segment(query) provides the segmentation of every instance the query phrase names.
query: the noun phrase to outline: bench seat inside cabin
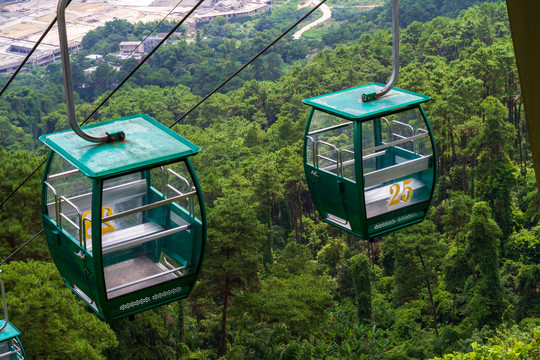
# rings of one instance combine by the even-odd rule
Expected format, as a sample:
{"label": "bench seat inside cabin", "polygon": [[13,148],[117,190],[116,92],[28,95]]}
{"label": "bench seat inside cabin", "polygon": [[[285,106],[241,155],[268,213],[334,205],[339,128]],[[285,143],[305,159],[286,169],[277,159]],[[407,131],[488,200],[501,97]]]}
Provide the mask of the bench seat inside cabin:
{"label": "bench seat inside cabin", "polygon": [[[412,188],[413,194],[410,200],[405,202],[401,201],[390,207],[389,204],[394,196],[390,191],[392,184],[397,179],[404,178],[408,176],[414,176],[431,167],[432,155],[428,155],[402,161],[394,165],[381,169],[369,172],[364,175],[364,185],[365,187],[364,198],[367,216],[369,218],[381,215],[410,205],[415,202],[415,196],[418,192],[426,188],[425,184],[417,178],[411,178],[411,182],[407,186]],[[348,228],[348,222],[332,214],[328,214],[327,219],[332,222]],[[377,157],[388,155],[388,151],[383,151],[362,157],[365,160]]]}
{"label": "bench seat inside cabin", "polygon": [[[425,184],[416,179],[412,179],[412,181],[406,186],[412,188],[413,196],[407,202],[400,201],[396,204],[390,207],[389,204],[395,195],[390,192],[392,184],[370,189],[366,189],[365,194],[365,200],[367,216],[369,218],[387,213],[409,205],[414,201],[414,194],[421,189],[425,188]],[[401,194],[396,195],[401,197]]]}
{"label": "bench seat inside cabin", "polygon": [[367,173],[364,177],[365,189],[365,200],[367,216],[369,218],[383,214],[410,205],[414,202],[415,196],[418,192],[427,186],[416,177],[411,178],[411,182],[407,186],[412,188],[413,194],[412,198],[407,202],[400,201],[396,204],[389,207],[391,200],[395,195],[390,192],[392,184],[386,184],[389,182],[395,183],[395,179],[403,179],[409,176],[415,176],[431,167],[430,163],[434,156],[430,155],[403,161],[394,165]]}
{"label": "bench seat inside cabin", "polygon": [[[157,263],[145,256],[141,256],[104,267],[104,275],[106,280],[107,288],[112,290],[108,290],[107,294],[109,298],[113,298],[134,292],[144,288],[177,278],[179,273],[172,273],[162,274],[170,270],[158,262]],[[143,282],[137,283],[123,288],[122,285],[134,282],[141,279],[148,279]]]}
{"label": "bench seat inside cabin", "polygon": [[[154,222],[148,222],[108,233],[102,235],[102,251],[104,255],[114,252],[141,245],[146,242],[187,230],[191,227],[189,225],[185,225],[166,230],[161,226]],[[90,242],[86,244],[88,250],[92,251],[92,246]]]}
{"label": "bench seat inside cabin", "polygon": [[[141,245],[146,242],[171,235],[189,229],[190,225],[184,225],[165,230],[163,226],[151,221],[125,228],[102,234],[102,251],[104,255],[114,252]],[[146,180],[142,179],[110,187],[103,190],[103,207],[107,206],[111,207],[119,203],[140,198],[147,195],[148,189]],[[90,211],[92,198],[90,193],[68,198],[79,210],[81,214]],[[62,207],[62,211],[65,215],[70,216],[77,215],[77,211],[70,205],[64,202]],[[49,214],[55,214],[55,204],[51,202],[48,206]],[[92,251],[92,240],[87,238],[86,245],[87,250]],[[73,234],[74,238],[79,238]]]}

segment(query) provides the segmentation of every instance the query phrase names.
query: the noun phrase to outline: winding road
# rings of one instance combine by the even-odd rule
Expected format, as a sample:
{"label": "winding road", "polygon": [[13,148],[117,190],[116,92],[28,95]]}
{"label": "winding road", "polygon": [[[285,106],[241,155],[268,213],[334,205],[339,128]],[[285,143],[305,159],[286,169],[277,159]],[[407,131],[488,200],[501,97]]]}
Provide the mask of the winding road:
{"label": "winding road", "polygon": [[[293,39],[299,39],[302,35],[303,33],[312,28],[322,23],[331,18],[331,11],[329,7],[325,4],[321,4],[320,9],[323,13],[323,16],[311,23],[310,23],[303,27],[293,35]],[[298,7],[308,6],[306,5],[311,5],[315,6],[319,4],[321,2],[318,0],[311,0],[311,2],[307,2],[303,6],[301,5]]]}

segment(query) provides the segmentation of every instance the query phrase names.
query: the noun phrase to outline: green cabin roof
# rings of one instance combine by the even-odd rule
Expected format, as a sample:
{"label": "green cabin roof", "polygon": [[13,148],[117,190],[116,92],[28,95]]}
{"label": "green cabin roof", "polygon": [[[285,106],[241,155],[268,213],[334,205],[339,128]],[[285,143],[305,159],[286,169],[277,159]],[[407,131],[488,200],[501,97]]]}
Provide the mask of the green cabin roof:
{"label": "green cabin roof", "polygon": [[90,178],[101,178],[115,174],[119,174],[142,168],[152,164],[158,165],[174,161],[198,153],[201,149],[147,115],[140,114],[82,127],[85,132],[91,135],[101,135],[122,130],[125,134],[125,140],[121,141],[101,144],[91,143],[79,137],[73,130],[69,130],[43,135],[39,139]]}
{"label": "green cabin roof", "polygon": [[419,94],[396,88],[391,89],[385,96],[378,99],[367,102],[362,102],[362,94],[366,93],[375,92],[383,88],[384,85],[376,83],[369,84],[336,92],[302,100],[304,103],[318,109],[347,119],[360,121],[371,118],[378,117],[416,106],[421,103],[430,100],[429,96]]}
{"label": "green cabin roof", "polygon": [[[7,325],[6,326],[3,331],[0,332],[0,342],[2,342],[8,340],[17,336],[21,334],[19,330],[8,321]],[[5,319],[1,319],[3,320],[0,320],[0,327],[4,325]]]}

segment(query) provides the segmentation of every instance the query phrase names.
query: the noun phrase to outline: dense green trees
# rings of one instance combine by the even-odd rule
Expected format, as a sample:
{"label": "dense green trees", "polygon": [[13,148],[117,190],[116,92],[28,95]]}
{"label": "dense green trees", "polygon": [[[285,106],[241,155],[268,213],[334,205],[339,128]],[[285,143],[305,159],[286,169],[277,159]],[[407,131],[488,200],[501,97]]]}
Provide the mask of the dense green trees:
{"label": "dense green trees", "polygon": [[[0,256],[4,258],[13,252],[13,250],[25,241],[38,233],[41,228],[40,210],[40,191],[41,175],[39,171],[30,177],[26,186],[15,192],[23,178],[32,173],[44,159],[36,157],[27,151],[22,150],[10,153],[0,147],[0,170],[1,178],[0,197],[4,203],[0,212]],[[43,236],[40,236],[41,242],[37,241],[24,249],[22,254],[17,254],[14,260],[32,258],[49,260],[50,258]]]}
{"label": "dense green trees", "polygon": [[369,258],[362,254],[358,254],[349,259],[349,262],[351,270],[351,277],[352,277],[355,290],[355,298],[357,309],[357,319],[360,321],[369,319],[372,311],[371,296],[371,279]]}
{"label": "dense green trees", "polygon": [[240,177],[232,177],[225,186],[224,196],[216,200],[213,207],[209,213],[209,242],[207,248],[207,257],[202,282],[208,285],[208,295],[218,297],[221,303],[222,313],[219,352],[220,357],[226,354],[227,313],[234,294],[240,290],[252,291],[257,285],[258,281],[257,267],[261,261],[259,251],[262,244],[263,228],[257,219],[254,210],[250,204],[253,200],[249,190],[250,184],[248,180]]}
{"label": "dense green trees", "polygon": [[468,247],[467,251],[473,272],[473,296],[467,306],[471,321],[474,328],[479,328],[485,325],[495,327],[503,320],[502,315],[505,310],[502,296],[499,271],[499,240],[502,236],[501,230],[495,221],[491,217],[491,208],[484,202],[480,202],[475,204],[472,210],[471,220],[468,225],[469,230],[468,235]]}
{"label": "dense green trees", "polygon": [[[398,87],[431,95],[432,101],[425,105],[436,137],[440,173],[433,206],[426,222],[367,243],[322,223],[308,196],[302,168],[301,149],[307,108],[300,102],[304,98],[373,81],[385,82],[391,71],[390,31],[376,29],[389,25],[388,7],[351,16],[324,32],[321,40],[284,41],[222,93],[216,94],[173,129],[204,149],[193,160],[206,197],[210,226],[207,253],[201,278],[192,295],[180,305],[173,304],[106,326],[82,309],[74,296],[66,291],[51,267],[43,240],[36,240],[6,267],[8,300],[15,324],[22,329],[28,352],[37,358],[51,349],[35,335],[36,325],[25,320],[49,311],[56,322],[49,333],[76,345],[56,344],[65,358],[78,356],[80,350],[92,347],[91,358],[270,359],[420,359],[438,357],[472,358],[472,351],[483,355],[502,351],[495,343],[535,356],[539,345],[530,335],[538,330],[540,269],[540,217],[523,113],[504,2],[488,2],[457,13],[474,1],[428,1],[403,3],[405,27],[402,32],[401,70]],[[145,112],[168,126],[265,43],[298,15],[294,0],[264,16],[230,22],[218,19],[201,27],[199,42],[191,45],[182,40],[168,45],[98,112],[95,122]],[[0,101],[0,125],[11,130],[0,134],[0,201],[42,160],[20,150],[31,144],[39,133],[62,129],[66,116],[61,97],[59,69],[53,65],[42,73],[28,73],[8,98]],[[39,175],[0,209],[0,252],[5,255],[39,230]],[[85,46],[89,51],[113,46],[113,40],[138,38],[151,28],[117,20],[85,36]],[[105,86],[112,86],[137,64],[135,60],[124,63]],[[81,318],[89,333],[103,334],[99,339],[79,332]],[[87,114],[99,101],[79,106],[80,115]],[[99,75],[79,79],[89,85],[99,82]],[[424,23],[430,16],[452,14],[458,18],[438,17]],[[92,91],[78,86],[82,98]],[[24,293],[24,285],[33,289]]]}
{"label": "dense green trees", "polygon": [[30,261],[24,262],[13,262],[3,266],[2,276],[7,290],[7,302],[9,307],[10,321],[14,323],[23,334],[21,338],[29,359],[65,359],[69,358],[104,359],[103,351],[108,348],[115,348],[118,344],[115,334],[109,327],[88,310],[85,304],[80,300],[75,299],[70,290],[65,286],[52,262]]}
{"label": "dense green trees", "polygon": [[540,345],[537,339],[540,333],[540,327],[527,326],[526,330],[515,327],[498,331],[496,336],[491,337],[485,344],[475,342],[471,344],[472,351],[465,353],[456,353],[444,355],[442,359],[436,356],[433,360],[448,360],[452,359],[456,360],[477,359],[483,360],[500,359],[532,359],[540,357]]}

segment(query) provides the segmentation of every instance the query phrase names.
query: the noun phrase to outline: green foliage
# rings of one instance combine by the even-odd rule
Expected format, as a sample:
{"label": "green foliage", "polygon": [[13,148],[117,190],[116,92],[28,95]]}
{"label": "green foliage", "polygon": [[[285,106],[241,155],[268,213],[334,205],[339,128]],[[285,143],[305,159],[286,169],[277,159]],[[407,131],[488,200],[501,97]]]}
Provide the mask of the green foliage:
{"label": "green foliage", "polygon": [[[27,151],[19,151],[10,153],[0,147],[0,176],[1,180],[0,191],[0,202],[5,202],[0,209],[0,257],[5,258],[24,242],[39,232],[41,228],[40,203],[41,174],[38,172],[30,177],[26,186],[13,193],[25,177],[31,174],[44,161],[44,157],[36,157]],[[43,259],[50,259],[44,238],[40,235],[33,243],[15,256],[13,260],[23,260],[28,258]],[[13,196],[8,199],[9,194]]]}
{"label": "green foliage", "polygon": [[316,330],[326,319],[326,313],[332,305],[332,293],[334,285],[327,277],[308,274],[293,276],[283,279],[272,277],[265,279],[261,284],[261,292],[247,294],[247,306],[250,310],[256,323],[260,322],[273,323],[281,323],[287,326],[293,335],[306,338]]}
{"label": "green foliage", "polygon": [[313,257],[308,248],[304,245],[291,242],[281,251],[277,254],[278,256],[274,265],[271,269],[272,273],[281,278],[285,278],[294,275],[300,275],[304,273],[314,273],[315,271]]}
{"label": "green foliage", "polygon": [[[460,15],[460,11],[476,4],[482,4],[479,6],[473,7],[476,18],[484,20],[485,27],[481,28],[478,21],[470,21],[468,25],[465,29],[459,29],[458,37],[453,40],[445,38],[448,41],[470,41],[470,39],[476,37],[479,32],[490,34],[495,33],[495,29],[499,29],[494,24],[489,22],[489,18],[485,14],[494,12],[492,4],[484,3],[484,0],[464,0],[450,1],[424,0],[420,1],[410,0],[402,0],[400,3],[400,27],[404,28],[415,22],[431,22],[436,21],[439,17],[444,16],[452,18]],[[357,13],[350,16],[347,22],[333,29],[332,33],[326,35],[322,38],[326,45],[331,45],[345,41],[350,41],[359,38],[362,34],[372,32],[376,29],[377,30],[391,27],[391,2],[386,2],[384,6],[370,11]],[[434,44],[438,34],[434,33],[433,42]],[[468,10],[471,14],[474,11]]]}
{"label": "green foliage", "polygon": [[243,358],[251,359],[272,360],[276,359],[287,360],[306,359],[311,358],[311,348],[307,347],[305,343],[294,340],[287,328],[284,324],[280,323],[274,324],[269,326],[264,323],[258,325],[255,331],[249,334],[245,340],[247,348]]}
{"label": "green foliage", "polygon": [[527,264],[540,264],[540,226],[536,226],[531,229],[522,229],[518,232],[513,233],[509,238],[506,247],[506,256],[511,259]]}
{"label": "green foliage", "polygon": [[540,335],[540,327],[524,329],[514,327],[508,330],[498,331],[497,336],[490,339],[485,344],[473,342],[471,346],[473,351],[465,353],[446,354],[442,358],[436,357],[432,360],[444,360],[453,359],[457,360],[474,359],[484,360],[507,359],[535,359],[540,357],[540,345],[537,339]]}
{"label": "green foliage", "polygon": [[[121,41],[128,40],[128,36],[132,34],[134,30],[134,26],[125,19],[118,19],[116,18],[112,21],[106,22],[105,26],[97,28],[96,30],[91,30],[83,39],[81,45],[91,53],[95,53],[105,55],[111,52],[119,51],[118,44]],[[146,26],[150,26],[153,24],[149,24]]]}
{"label": "green foliage", "polygon": [[[31,140],[24,136],[12,126],[22,129],[25,133],[30,135],[34,139],[41,135],[40,124],[42,117],[46,116],[49,112],[53,111],[61,96],[60,87],[47,83],[44,84],[36,84],[22,85],[14,87],[5,93],[0,101],[0,117],[7,127],[6,132],[12,132],[5,135],[1,138],[1,143],[5,143],[6,147],[13,147],[13,143],[6,142],[10,138],[2,139],[4,136],[9,137],[16,136],[15,141],[21,141],[29,144]],[[6,118],[12,127],[5,123]]]}
{"label": "green foliage", "polygon": [[384,358],[392,343],[388,331],[380,328],[377,325],[362,323],[355,320],[354,312],[345,306],[333,312],[332,316],[327,323],[323,325],[314,338],[312,359],[379,359]]}
{"label": "green foliage", "polygon": [[7,301],[9,308],[10,320],[23,333],[20,337],[29,359],[105,359],[104,350],[117,346],[118,342],[114,333],[107,324],[103,322],[87,309],[87,305],[76,299],[75,295],[65,286],[53,264],[49,262],[39,262],[31,260],[25,263],[21,262],[12,262],[4,266],[2,275],[7,291]]}
{"label": "green foliage", "polygon": [[176,359],[176,336],[177,325],[175,319],[177,315],[174,313],[175,305],[168,305],[138,314],[132,319],[121,319],[110,324],[111,328],[115,333],[118,340],[118,346],[106,352],[107,359],[121,359],[146,360],[155,359],[172,360]]}
{"label": "green foliage", "polygon": [[453,238],[464,231],[465,226],[469,223],[471,211],[474,204],[473,199],[469,196],[466,195],[461,192],[453,193],[443,209],[444,213],[442,217],[442,222],[444,233],[448,235],[448,237]]}
{"label": "green foliage", "polygon": [[348,263],[351,270],[351,274],[355,290],[355,300],[357,308],[357,321],[364,321],[370,318],[371,314],[371,272],[369,259],[363,254],[358,254],[349,259]]}
{"label": "green foliage", "polygon": [[479,202],[474,205],[470,221],[468,225],[469,232],[467,237],[468,243],[468,253],[474,268],[478,270],[480,274],[472,273],[475,279],[474,294],[467,306],[473,326],[477,328],[487,325],[494,327],[501,323],[503,312],[505,311],[501,288],[499,273],[499,240],[502,235],[501,231],[497,224],[491,217],[491,210],[486,202]]}
{"label": "green foliage", "polygon": [[[210,226],[207,253],[200,280],[182,308],[172,304],[111,325],[117,333],[96,346],[86,335],[62,326],[61,316],[71,314],[70,305],[78,304],[70,293],[57,301],[68,310],[48,307],[63,333],[53,339],[80,336],[74,343],[95,347],[95,358],[266,359],[351,358],[421,359],[456,351],[471,352],[470,343],[477,343],[476,353],[489,352],[500,355],[486,339],[494,336],[501,321],[537,323],[539,318],[538,289],[538,201],[505,5],[503,1],[484,3],[459,12],[476,1],[402,1],[401,71],[398,86],[432,96],[426,106],[436,141],[440,174],[428,220],[368,244],[322,222],[308,195],[302,164],[302,140],[308,109],[300,102],[303,98],[375,81],[386,82],[391,72],[391,42],[389,5],[364,13],[333,8],[333,24],[312,34],[322,39],[285,39],[173,129],[204,149],[193,161],[204,190]],[[101,121],[142,112],[168,126],[218,84],[299,17],[298,1],[289,1],[265,14],[227,22],[221,18],[199,26],[195,44],[181,38],[167,43],[91,120]],[[6,196],[42,160],[18,150],[32,146],[37,135],[66,128],[59,63],[24,74],[9,98],[0,99],[0,144],[6,148],[0,151],[1,196]],[[39,175],[34,176],[0,211],[0,253],[7,256],[14,248],[39,230]],[[139,63],[131,58],[113,72],[110,57],[89,77],[81,70],[92,65],[81,54],[73,54],[75,87],[79,96],[92,101],[114,87]],[[82,42],[88,51],[113,51],[122,40],[142,39],[155,24],[134,24],[118,19],[89,33]],[[16,260],[49,259],[43,240],[39,238],[17,255]],[[33,317],[16,309],[15,324],[24,330],[34,328]],[[44,300],[38,289],[30,289],[20,308]],[[506,330],[499,328],[498,341],[527,353],[506,338]],[[78,106],[78,118],[88,115],[97,102]],[[30,341],[31,350],[44,344],[37,334]],[[26,270],[22,264],[16,274],[26,280]],[[93,325],[94,316],[89,314],[82,327]],[[157,30],[164,33],[173,24],[167,22]],[[91,93],[108,76],[101,89]],[[68,353],[67,345],[59,344],[61,350]],[[70,353],[63,358],[81,358]]]}
{"label": "green foliage", "polygon": [[[256,53],[277,34],[270,16],[257,21],[256,27],[250,21],[243,23],[237,22],[229,23],[221,16],[201,26],[204,38],[198,38],[195,43],[189,44],[183,39],[170,44],[158,51],[149,61],[149,67],[143,66],[132,80],[139,85],[173,86],[180,83],[189,87],[195,95],[206,95]],[[117,52],[119,42],[132,38],[142,41],[142,34],[151,31],[155,23],[133,25],[124,20],[115,19],[96,29],[91,31],[83,38],[82,45],[89,53],[107,54]],[[252,64],[250,68],[235,78],[220,91],[226,92],[239,87],[247,80],[277,80],[282,75],[286,58],[289,63],[305,56],[301,51],[293,50],[292,43],[279,45]],[[105,63],[99,64],[97,70],[90,76],[89,88],[96,88],[104,77],[111,72],[111,80],[121,81],[136,64],[127,60],[119,73],[113,74]],[[173,23],[165,22],[160,25],[161,32],[169,31],[173,27]],[[97,93],[101,93],[112,85],[112,81]]]}
{"label": "green foliage", "polygon": [[426,221],[422,223],[395,233],[385,239],[382,245],[382,252],[392,252],[394,260],[394,279],[397,291],[396,296],[396,300],[401,304],[411,300],[417,299],[420,294],[420,289],[426,285],[426,282],[431,282],[432,285],[436,283],[436,270],[440,263],[443,247],[439,240],[439,234],[436,230],[433,223]]}
{"label": "green foliage", "polygon": [[0,127],[2,130],[0,133],[0,147],[1,147],[11,152],[20,151],[27,149],[32,147],[32,137],[26,133],[25,133],[23,129],[11,123],[8,118],[4,116],[0,116]]}
{"label": "green foliage", "polygon": [[143,88],[135,86],[131,86],[119,92],[119,96],[115,97],[110,101],[109,105],[100,112],[99,119],[113,119],[140,113],[144,113],[158,120],[163,124],[168,126],[181,115],[194,105],[198,98],[190,93],[186,87],[180,86],[163,88],[148,85]]}
{"label": "green foliage", "polygon": [[317,258],[318,262],[327,266],[327,271],[332,277],[336,276],[338,269],[338,265],[343,262],[346,246],[343,242],[338,240],[335,240],[325,245],[318,253]]}
{"label": "green foliage", "polygon": [[540,264],[533,265],[525,265],[520,269],[517,281],[517,286],[518,300],[516,306],[516,317],[518,321],[524,318],[540,318],[540,298],[539,294],[540,282]]}
{"label": "green foliage", "polygon": [[514,174],[515,169],[508,155],[514,141],[516,131],[512,125],[504,121],[506,109],[495,97],[488,97],[481,104],[485,117],[485,121],[478,135],[471,144],[477,151],[479,164],[477,168],[478,188],[478,194],[481,199],[489,202],[494,211],[496,221],[506,235],[510,234],[512,219],[512,199],[507,189],[512,187],[515,181]]}
{"label": "green foliage", "polygon": [[252,199],[251,194],[247,189],[251,186],[250,182],[244,178],[236,176],[230,179],[225,189],[223,197],[218,198],[214,203],[214,207],[208,212],[209,228],[206,262],[202,278],[208,293],[218,297],[222,304],[223,317],[221,322],[220,355],[224,355],[225,349],[227,318],[227,313],[230,301],[236,291],[245,289],[250,290],[255,288],[258,283],[258,276],[257,267],[261,260],[259,251],[262,245],[263,227],[258,221],[254,209],[250,205]]}

